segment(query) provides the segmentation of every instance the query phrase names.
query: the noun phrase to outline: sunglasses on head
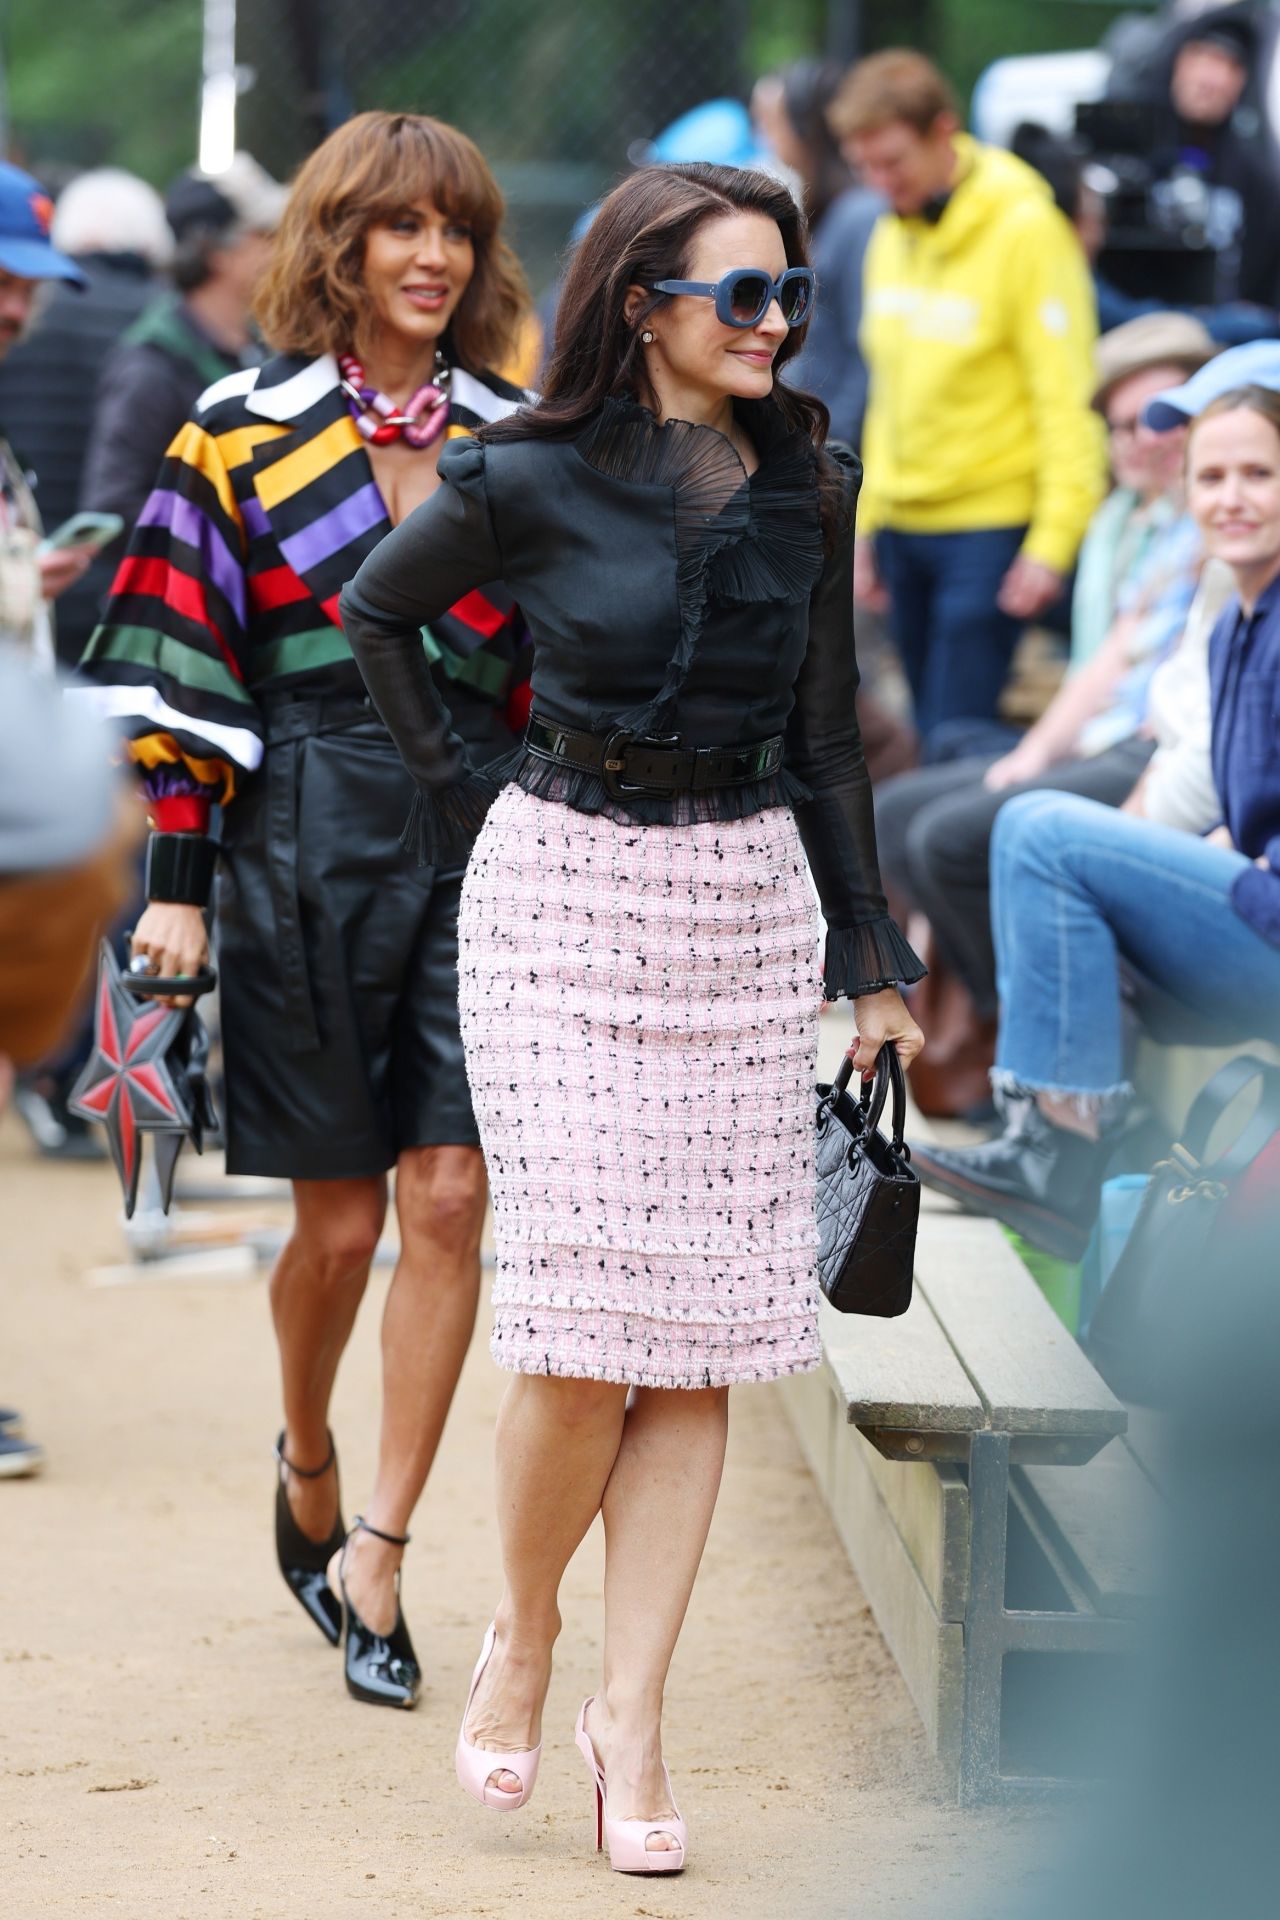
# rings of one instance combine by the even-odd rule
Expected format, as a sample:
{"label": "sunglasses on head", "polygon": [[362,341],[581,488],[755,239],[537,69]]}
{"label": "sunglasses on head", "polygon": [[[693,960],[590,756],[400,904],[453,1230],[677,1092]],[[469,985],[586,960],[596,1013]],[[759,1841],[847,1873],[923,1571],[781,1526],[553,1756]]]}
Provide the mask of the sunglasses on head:
{"label": "sunglasses on head", "polygon": [[799,327],[809,316],[815,294],[815,273],[810,268],[788,268],[775,280],[763,269],[739,268],[726,273],[717,283],[698,282],[670,279],[652,283],[650,290],[670,295],[690,295],[714,298],[716,316],[723,325],[745,330],[757,325],[776,298],[787,327]]}

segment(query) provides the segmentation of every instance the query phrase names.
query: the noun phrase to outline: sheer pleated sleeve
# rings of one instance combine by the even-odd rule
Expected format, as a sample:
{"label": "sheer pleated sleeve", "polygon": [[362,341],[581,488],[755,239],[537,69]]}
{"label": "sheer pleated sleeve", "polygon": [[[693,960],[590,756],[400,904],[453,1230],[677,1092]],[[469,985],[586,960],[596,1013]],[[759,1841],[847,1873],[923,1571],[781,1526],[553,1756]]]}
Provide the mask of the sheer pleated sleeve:
{"label": "sheer pleated sleeve", "polygon": [[423,628],[475,589],[502,577],[502,563],[484,488],[484,447],[470,439],[451,442],[440,457],[441,487],[377,546],[340,595],[341,621],[374,705],[392,735],[418,790],[402,839],[422,864],[446,866],[464,862],[501,784],[489,773],[473,766],[433,677],[423,643]]}
{"label": "sheer pleated sleeve", "polygon": [[857,996],[920,979],[926,971],[888,912],[878,869],[871,791],[855,709],[858,681],[853,624],[853,510],[861,470],[853,456],[833,448],[847,476],[848,516],[811,598],[808,649],[796,686],[796,702],[787,730],[787,765],[813,795],[794,810],[828,928],[823,989],[829,999]]}

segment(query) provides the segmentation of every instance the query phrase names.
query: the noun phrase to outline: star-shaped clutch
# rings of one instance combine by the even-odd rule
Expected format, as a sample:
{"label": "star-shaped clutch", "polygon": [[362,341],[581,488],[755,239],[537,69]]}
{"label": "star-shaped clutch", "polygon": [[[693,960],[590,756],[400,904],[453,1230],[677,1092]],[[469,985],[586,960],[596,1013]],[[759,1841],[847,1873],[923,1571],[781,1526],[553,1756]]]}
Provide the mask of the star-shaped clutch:
{"label": "star-shaped clutch", "polygon": [[[147,1003],[146,993],[175,991],[175,983],[123,975],[110,944],[103,940],[96,992],[94,1048],[67,1102],[73,1112],[104,1125],[123,1191],[126,1216],[131,1218],[135,1209],[145,1133],[152,1134],[163,1209],[168,1211],[177,1159],[186,1138],[201,1152],[205,1133],[218,1125],[205,1074],[208,1051],[207,1032],[194,1007],[178,1008]],[[201,976],[201,987],[212,983],[208,976]]]}

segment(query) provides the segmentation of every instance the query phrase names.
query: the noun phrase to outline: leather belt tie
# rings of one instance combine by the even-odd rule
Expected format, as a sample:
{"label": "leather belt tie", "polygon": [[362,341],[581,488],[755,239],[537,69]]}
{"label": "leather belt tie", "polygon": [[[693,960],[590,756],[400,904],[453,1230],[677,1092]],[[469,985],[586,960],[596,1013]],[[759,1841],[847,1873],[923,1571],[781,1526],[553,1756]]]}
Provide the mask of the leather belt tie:
{"label": "leather belt tie", "polygon": [[651,738],[620,727],[606,734],[590,734],[557,727],[534,715],[528,722],[525,739],[526,749],[539,758],[561,766],[598,775],[611,798],[623,802],[628,795],[708,790],[745,784],[776,775],[783,765],[784,739],[780,736],[738,747],[690,748],[683,745],[679,735]]}

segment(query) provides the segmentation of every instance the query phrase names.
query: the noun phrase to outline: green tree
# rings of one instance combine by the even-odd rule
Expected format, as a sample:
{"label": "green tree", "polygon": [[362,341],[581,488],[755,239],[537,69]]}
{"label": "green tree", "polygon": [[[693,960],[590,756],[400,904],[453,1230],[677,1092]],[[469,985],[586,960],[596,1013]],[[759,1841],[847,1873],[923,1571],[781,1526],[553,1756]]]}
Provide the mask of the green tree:
{"label": "green tree", "polygon": [[911,45],[928,54],[947,73],[966,105],[978,76],[997,58],[1088,48],[1096,46],[1108,28],[1123,13],[1153,10],[1160,0],[1127,0],[1127,4],[1115,4],[1110,0],[1026,0],[862,0],[864,47],[868,50],[894,45]]}
{"label": "green tree", "polygon": [[7,140],[12,156],[53,177],[85,166],[109,163],[127,167],[161,187],[195,159],[198,135],[202,8],[199,0],[62,0],[52,9],[45,0],[6,0],[0,11],[0,54],[3,58],[8,109]]}

